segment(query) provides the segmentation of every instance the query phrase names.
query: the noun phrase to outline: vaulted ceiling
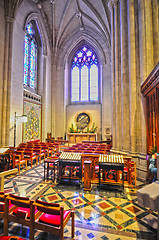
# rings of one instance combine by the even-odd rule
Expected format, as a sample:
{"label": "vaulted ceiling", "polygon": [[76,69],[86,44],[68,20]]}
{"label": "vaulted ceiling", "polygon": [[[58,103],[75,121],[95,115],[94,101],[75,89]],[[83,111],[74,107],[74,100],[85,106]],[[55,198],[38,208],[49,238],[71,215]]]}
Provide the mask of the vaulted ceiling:
{"label": "vaulted ceiling", "polygon": [[83,33],[83,32],[93,35],[97,38],[99,38],[109,46],[110,46],[110,12],[108,8],[108,4],[109,0],[31,0],[36,4],[40,11],[41,11],[49,37],[52,48],[56,51],[62,44],[65,41],[78,33]]}

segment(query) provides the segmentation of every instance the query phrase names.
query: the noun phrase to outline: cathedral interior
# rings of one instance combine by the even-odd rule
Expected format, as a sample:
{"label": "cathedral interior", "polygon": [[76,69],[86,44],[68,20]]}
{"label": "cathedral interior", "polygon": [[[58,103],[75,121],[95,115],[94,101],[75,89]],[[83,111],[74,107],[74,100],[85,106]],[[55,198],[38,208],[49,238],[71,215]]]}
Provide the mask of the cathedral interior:
{"label": "cathedral interior", "polygon": [[[149,170],[150,160],[159,150],[159,0],[154,0],[0,0],[0,140],[0,239],[13,239],[73,239],[99,239],[106,240],[159,239],[159,230],[158,209],[139,204],[138,199],[138,191],[148,185],[154,183],[154,176]],[[62,206],[70,218],[64,229],[59,233],[50,233],[48,229],[51,224],[41,229],[36,226],[31,209],[29,219],[27,213],[21,210],[18,222],[11,221],[6,205],[17,202],[9,199],[13,195],[24,198],[25,204],[44,204],[43,209],[49,204],[50,208]],[[66,159],[70,162],[80,160],[80,165],[71,165],[64,163]],[[100,181],[110,183],[111,186],[100,187]],[[60,181],[65,175],[69,176],[69,183]],[[1,199],[4,203],[4,212],[1,213]],[[80,184],[72,183],[71,180],[79,180]],[[45,180],[45,166],[47,170],[47,177]],[[48,169],[51,162],[52,170]],[[118,185],[123,185],[121,190]]]}

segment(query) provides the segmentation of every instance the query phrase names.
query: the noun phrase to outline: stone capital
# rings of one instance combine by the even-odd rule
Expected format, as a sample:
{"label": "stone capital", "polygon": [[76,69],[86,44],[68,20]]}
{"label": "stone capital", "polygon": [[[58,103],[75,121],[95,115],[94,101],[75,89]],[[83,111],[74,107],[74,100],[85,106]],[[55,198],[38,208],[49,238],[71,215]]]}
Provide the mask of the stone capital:
{"label": "stone capital", "polygon": [[111,0],[108,2],[108,7],[111,12],[113,8],[113,1]]}
{"label": "stone capital", "polygon": [[113,5],[116,6],[119,1],[120,0],[112,0]]}
{"label": "stone capital", "polygon": [[5,18],[6,22],[11,23],[15,22],[14,21],[14,18],[13,17],[5,16]]}

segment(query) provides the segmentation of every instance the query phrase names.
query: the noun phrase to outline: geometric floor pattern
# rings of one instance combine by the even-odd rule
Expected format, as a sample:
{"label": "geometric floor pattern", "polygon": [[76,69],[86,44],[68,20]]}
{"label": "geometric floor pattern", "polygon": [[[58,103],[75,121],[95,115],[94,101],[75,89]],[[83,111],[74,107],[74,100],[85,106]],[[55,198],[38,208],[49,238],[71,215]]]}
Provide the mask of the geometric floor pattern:
{"label": "geometric floor pattern", "polygon": [[[58,184],[51,181],[43,181],[43,163],[27,171],[23,171],[20,175],[18,174],[10,177],[6,179],[4,188],[6,193],[14,193],[21,196],[26,196],[34,200],[37,198],[47,202],[58,203],[63,206],[65,210],[72,209],[75,211],[75,235],[74,239],[113,240],[119,240],[148,239],[155,240],[157,231],[157,213],[152,211],[149,209],[145,209],[139,206],[137,202],[137,194],[136,196],[137,189],[141,188],[144,184],[143,182],[137,180],[137,188],[124,188],[124,191],[119,191],[112,189],[100,189],[94,184],[91,191],[84,191],[82,186]],[[26,226],[21,227],[21,225],[9,223],[9,235],[22,237],[25,239],[29,239],[29,230]],[[35,239],[40,240],[49,239],[59,239],[59,238],[44,232],[36,231],[35,234]],[[70,221],[65,228],[64,239],[71,239]],[[3,232],[3,220],[0,223],[0,236]]]}

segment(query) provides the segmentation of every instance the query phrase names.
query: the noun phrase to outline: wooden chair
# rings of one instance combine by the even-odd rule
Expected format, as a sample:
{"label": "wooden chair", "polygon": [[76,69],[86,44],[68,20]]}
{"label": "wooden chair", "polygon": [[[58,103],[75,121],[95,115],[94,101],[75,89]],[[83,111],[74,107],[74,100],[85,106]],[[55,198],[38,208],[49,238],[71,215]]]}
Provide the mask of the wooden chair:
{"label": "wooden chair", "polygon": [[52,149],[49,149],[48,145],[46,143],[42,142],[40,142],[40,145],[43,153],[45,153],[45,157],[51,156],[53,153]]}
{"label": "wooden chair", "polygon": [[[31,232],[32,230],[30,220],[30,215],[33,211],[33,201],[26,197],[22,197],[16,196],[12,194],[9,194],[5,199],[4,219],[4,235],[7,236],[8,236],[8,223],[9,221],[17,223],[30,227],[30,235],[32,236],[34,233]],[[9,210],[9,206],[10,202],[13,205],[12,210],[12,211]],[[35,212],[35,207],[34,210]]]}
{"label": "wooden chair", "polygon": [[52,153],[52,154],[59,151],[59,144],[52,143],[48,143],[47,145],[50,151],[51,149]]}
{"label": "wooden chair", "polygon": [[4,203],[5,197],[4,192],[0,192],[0,219],[3,219],[4,217]]}
{"label": "wooden chair", "polygon": [[41,163],[42,158],[45,159],[45,152],[42,152],[41,146],[39,145],[40,146],[36,145],[35,145],[33,149],[34,153],[39,157],[39,162]]}
{"label": "wooden chair", "polygon": [[13,155],[13,168],[15,168],[15,166],[18,166],[19,174],[20,174],[21,165],[22,166],[22,168],[25,163],[25,168],[27,171],[27,159],[24,159],[23,157],[24,151],[22,150],[17,150]]}
{"label": "wooden chair", "polygon": [[[0,219],[4,219],[4,215],[5,205],[5,199],[7,196],[7,195],[3,193],[5,192],[0,192]],[[11,203],[10,201],[9,203],[9,213],[14,210],[15,210],[16,207],[12,204]]]}
{"label": "wooden chair", "polygon": [[[72,239],[74,236],[74,212],[72,211],[64,211],[64,208],[59,205],[60,204],[49,203],[38,200],[36,200],[33,204],[33,208],[30,217],[30,223],[31,221],[30,228],[30,234],[31,232],[30,238],[31,240],[34,239],[34,230],[36,229],[51,233],[52,234],[60,236],[60,239],[63,240],[64,238],[64,228],[68,222],[71,217],[72,219],[72,229],[71,234],[72,232]],[[37,210],[41,213],[42,211],[42,214],[36,221],[35,216],[35,207],[37,207]]]}
{"label": "wooden chair", "polygon": [[36,161],[36,165],[38,165],[38,155],[37,157],[36,153],[33,152],[33,149],[25,149],[24,154],[24,159],[31,162],[31,167],[32,169],[33,161],[34,159]]}
{"label": "wooden chair", "polygon": [[[59,168],[57,167],[58,165],[58,156],[51,156],[44,160],[44,182],[46,178],[48,180],[50,180],[48,179],[55,181],[55,175],[56,177],[55,171]],[[53,173],[53,178],[49,178],[49,171],[51,171],[51,176]],[[46,177],[45,176],[46,174]]]}

